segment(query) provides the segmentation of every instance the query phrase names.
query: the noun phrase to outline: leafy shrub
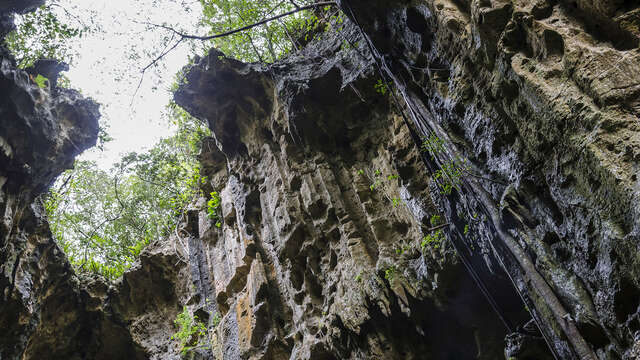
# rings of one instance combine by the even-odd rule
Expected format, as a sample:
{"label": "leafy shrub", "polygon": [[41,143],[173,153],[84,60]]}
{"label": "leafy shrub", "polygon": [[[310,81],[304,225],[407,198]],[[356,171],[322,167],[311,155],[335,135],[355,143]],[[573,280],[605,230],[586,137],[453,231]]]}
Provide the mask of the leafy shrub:
{"label": "leafy shrub", "polygon": [[423,250],[428,246],[436,250],[440,248],[444,239],[444,232],[440,229],[429,234],[424,237],[421,243],[421,246]]}
{"label": "leafy shrub", "polygon": [[178,314],[174,322],[175,325],[179,328],[178,331],[171,336],[171,340],[175,340],[179,342],[182,355],[186,355],[190,351],[197,348],[207,348],[207,341],[206,337],[208,333],[207,328],[204,323],[200,322],[195,314],[192,318],[185,305],[182,312]]}
{"label": "leafy shrub", "polygon": [[384,276],[384,278],[389,281],[390,281],[394,278],[396,271],[395,265],[394,267],[393,265],[385,269]]}
{"label": "leafy shrub", "polygon": [[215,226],[220,228],[222,224],[220,220],[222,219],[219,214],[219,210],[221,203],[221,199],[218,193],[214,191],[210,193],[210,198],[207,204],[207,217],[212,220],[216,221]]}

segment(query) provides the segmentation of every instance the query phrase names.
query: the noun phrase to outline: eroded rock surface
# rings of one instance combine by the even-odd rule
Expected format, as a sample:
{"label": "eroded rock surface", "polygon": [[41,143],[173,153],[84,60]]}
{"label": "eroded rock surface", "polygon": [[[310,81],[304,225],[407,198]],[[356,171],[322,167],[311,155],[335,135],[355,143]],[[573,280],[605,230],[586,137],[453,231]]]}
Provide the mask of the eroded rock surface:
{"label": "eroded rock surface", "polygon": [[[274,345],[283,358],[411,357],[437,353],[430,340],[450,351],[444,342],[416,327],[421,343],[406,335],[399,346],[384,330],[368,327],[367,322],[406,324],[422,318],[412,305],[422,302],[418,309],[434,308],[455,313],[461,309],[440,299],[435,289],[448,287],[447,275],[455,274],[463,261],[487,284],[497,287],[509,299],[493,299],[511,329],[504,354],[513,358],[542,358],[546,340],[557,358],[613,359],[633,357],[638,328],[638,157],[640,86],[637,5],[622,2],[432,1],[413,3],[397,1],[342,1],[342,10],[362,27],[383,70],[399,90],[399,101],[419,140],[435,135],[444,145],[435,157],[420,156],[396,109],[372,94],[377,75],[358,58],[319,60],[306,66],[292,60],[268,69],[218,59],[219,53],[202,60],[192,69],[176,99],[193,114],[209,121],[220,149],[228,165],[219,167],[211,187],[221,190],[226,203],[224,231],[207,235],[219,250],[212,266],[218,306],[226,315],[221,336],[226,354],[259,358]],[[401,249],[406,244],[417,244],[425,233],[425,218],[438,213],[452,225],[446,229],[449,245],[465,255],[457,259],[440,258],[430,265],[428,251]],[[438,168],[452,164],[451,159],[466,159],[465,170],[452,194],[443,197],[428,184]],[[266,269],[270,309],[252,313],[261,300],[250,297],[256,260]],[[516,289],[537,325],[525,330],[526,317],[512,305]],[[376,184],[375,170],[398,177],[397,182],[373,191],[368,186]],[[395,313],[367,303],[397,304],[405,319],[395,318]],[[345,274],[359,275],[359,269],[374,276],[354,286]],[[303,55],[308,59],[325,51],[317,47]],[[503,288],[505,270],[513,291]],[[383,276],[395,265],[399,276]],[[368,59],[368,47],[359,46],[358,51]],[[281,345],[279,335],[294,339]],[[236,227],[237,234],[230,235],[228,226]],[[455,278],[454,289],[465,282]],[[478,356],[494,356],[488,349]],[[392,206],[397,196],[403,206]],[[400,246],[399,257],[391,249]],[[475,317],[464,316],[470,325]],[[356,110],[358,100],[366,105]]]}
{"label": "eroded rock surface", "polygon": [[471,218],[475,212],[487,218],[478,224],[482,251],[497,254],[522,294],[543,332],[559,358],[630,358],[638,336],[638,178],[638,153],[640,104],[640,68],[638,22],[639,5],[634,2],[602,1],[426,1],[421,3],[344,1],[341,7],[361,24],[387,66],[387,71],[414,110],[413,121],[421,135],[433,133],[448,142],[440,163],[458,155],[469,160],[475,176],[466,176],[459,196],[446,197],[443,202],[447,218]]}
{"label": "eroded rock surface", "polygon": [[[199,200],[170,239],[148,246],[135,266],[114,284],[75,274],[51,237],[37,197],[80,151],[96,142],[98,107],[71,91],[38,89],[1,49],[0,110],[0,207],[5,215],[0,226],[0,324],[5,333],[0,339],[0,359],[182,359],[172,335],[176,330],[173,321],[184,306],[211,326],[207,344],[183,356],[196,359],[512,359],[635,359],[640,353],[638,218],[640,132],[640,8],[634,1],[506,1],[490,0],[340,1],[341,10],[351,19],[341,34],[328,33],[293,56],[271,66],[239,63],[214,50],[189,68],[175,101],[209,124],[215,137],[206,141],[201,158],[205,194],[218,190],[222,197],[220,228],[207,215],[205,197]],[[449,194],[443,194],[443,168],[459,170]],[[0,10],[22,11],[10,3]],[[0,25],[11,23],[3,14]],[[384,86],[383,76],[396,91]]]}
{"label": "eroded rock surface", "polygon": [[[108,286],[101,279],[81,278],[75,275],[65,256],[52,238],[40,196],[62,171],[72,166],[74,157],[87,148],[95,145],[98,132],[99,109],[96,103],[83,97],[74,90],[51,88],[42,89],[31,80],[28,73],[18,69],[6,49],[0,47],[0,215],[0,329],[0,359],[87,359],[142,358],[143,352],[138,349],[125,327],[111,315],[106,302]],[[33,9],[37,2],[33,1],[16,2],[0,5],[0,33],[4,34],[13,25],[9,14],[1,14],[8,8],[20,12]]]}
{"label": "eroded rock surface", "polygon": [[[210,187],[221,194],[223,226],[216,228],[203,211],[200,215],[199,238],[206,244],[213,291],[211,295],[223,317],[217,332],[216,359],[371,359],[470,358],[493,359],[503,356],[503,339],[507,331],[467,273],[448,242],[421,245],[423,237],[429,234],[431,216],[439,214],[430,197],[430,176],[422,166],[420,150],[415,147],[401,118],[392,110],[389,96],[376,92],[376,76],[365,47],[339,52],[343,40],[330,34],[313,48],[274,66],[247,65],[228,59],[214,51],[191,68],[175,100],[197,117],[208,121],[215,136],[202,154],[203,174],[212,179]],[[503,312],[526,319],[524,310],[506,282],[496,277],[492,290],[504,290]],[[346,34],[356,43],[358,34],[353,26]]]}

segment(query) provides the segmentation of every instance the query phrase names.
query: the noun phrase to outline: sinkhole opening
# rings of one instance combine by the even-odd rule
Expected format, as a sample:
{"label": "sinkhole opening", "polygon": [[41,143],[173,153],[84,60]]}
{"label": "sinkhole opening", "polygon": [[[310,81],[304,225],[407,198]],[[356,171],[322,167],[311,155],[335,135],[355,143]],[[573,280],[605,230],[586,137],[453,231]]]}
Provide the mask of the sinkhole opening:
{"label": "sinkhole opening", "polygon": [[24,13],[13,15],[14,29],[3,37],[2,42],[12,55],[18,67],[26,70],[32,83],[51,99],[61,95],[61,89],[74,89],[98,103],[101,112],[97,145],[76,158],[74,166],[60,175],[42,199],[53,235],[77,272],[97,273],[111,280],[117,279],[129,268],[147,245],[181,233],[178,227],[189,207],[200,206],[205,210],[216,197],[198,159],[203,143],[212,137],[206,116],[194,117],[173,100],[174,93],[182,86],[187,86],[186,76],[191,65],[210,55],[210,49],[215,48],[229,57],[246,62],[272,63],[279,61],[330,29],[342,30],[343,18],[337,7],[308,0],[285,1],[175,0],[98,0],[89,2],[73,0],[30,1],[39,7],[27,7]]}

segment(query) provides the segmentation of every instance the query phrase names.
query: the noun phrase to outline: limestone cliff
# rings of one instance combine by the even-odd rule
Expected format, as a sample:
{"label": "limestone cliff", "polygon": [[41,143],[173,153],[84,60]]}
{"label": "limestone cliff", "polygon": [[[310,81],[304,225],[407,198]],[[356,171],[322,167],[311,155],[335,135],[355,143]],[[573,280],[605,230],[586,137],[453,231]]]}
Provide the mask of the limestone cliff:
{"label": "limestone cliff", "polygon": [[474,176],[465,176],[460,193],[443,199],[447,218],[468,217],[477,212],[487,218],[479,224],[482,251],[497,254],[558,358],[632,358],[637,338],[638,296],[638,154],[640,102],[639,9],[637,3],[609,1],[493,1],[371,2],[342,2],[345,12],[363,26],[388,76],[393,77],[411,113],[417,131],[425,134],[430,131],[447,140],[445,153],[450,157],[461,156],[470,161]]}
{"label": "limestone cliff", "polygon": [[[342,0],[339,5],[349,20],[341,33],[327,32],[298,53],[274,65],[244,64],[213,50],[186,69],[186,79],[176,94],[176,102],[210,125],[214,137],[206,142],[201,157],[205,194],[218,190],[222,197],[221,227],[207,217],[206,198],[197,201],[173,236],[144,250],[137,264],[114,284],[75,275],[49,232],[37,197],[80,151],[95,142],[98,112],[96,105],[69,90],[39,89],[1,50],[0,105],[0,206],[4,215],[0,228],[0,324],[5,331],[0,340],[0,359],[178,359],[182,357],[172,336],[174,319],[184,306],[211,325],[207,345],[185,355],[197,359],[606,359],[633,359],[640,355],[639,185],[637,175],[640,158],[640,6],[632,1],[523,1],[471,0],[380,1]],[[21,11],[13,4],[0,10]]]}
{"label": "limestone cliff", "polygon": [[[0,329],[0,359],[58,359],[117,358],[124,354],[135,354],[134,345],[127,331],[104,310],[100,296],[107,288],[106,284],[90,279],[81,279],[75,275],[64,254],[52,239],[40,196],[62,171],[72,166],[74,157],[87,148],[95,145],[98,133],[99,106],[73,90],[54,88],[41,88],[33,82],[25,71],[16,69],[15,62],[4,48],[0,48],[0,214]],[[8,32],[12,24],[10,15],[2,12],[7,4],[0,5],[0,35]],[[39,4],[35,1],[9,2],[10,10],[25,11]]]}

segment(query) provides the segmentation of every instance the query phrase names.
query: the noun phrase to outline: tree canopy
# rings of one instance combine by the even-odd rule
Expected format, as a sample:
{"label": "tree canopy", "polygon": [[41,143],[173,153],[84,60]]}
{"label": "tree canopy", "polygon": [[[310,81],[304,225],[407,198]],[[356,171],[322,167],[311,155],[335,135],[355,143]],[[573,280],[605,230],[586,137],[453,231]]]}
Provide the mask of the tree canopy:
{"label": "tree canopy", "polygon": [[[98,30],[95,24],[88,24],[81,20],[66,9],[62,8],[57,0],[49,0],[46,4],[31,12],[18,17],[16,30],[8,34],[4,40],[6,45],[16,57],[19,68],[25,68],[31,65],[38,59],[55,59],[71,63],[77,54],[71,50],[69,45],[74,39],[82,37],[85,33]],[[53,11],[57,8],[62,9],[63,16],[58,15]]]}
{"label": "tree canopy", "polygon": [[170,120],[178,127],[175,135],[160,141],[148,151],[127,153],[109,172],[99,168],[95,162],[76,161],[74,169],[66,171],[51,189],[44,202],[48,214],[52,232],[74,266],[80,270],[98,272],[111,279],[118,277],[128,268],[146,245],[155,240],[163,239],[173,231],[185,209],[200,192],[200,186],[204,179],[200,176],[197,158],[203,138],[210,135],[209,130],[204,124],[188,115],[185,111],[171,103],[168,107]]}
{"label": "tree canopy", "polygon": [[[302,12],[231,35],[219,38],[213,40],[213,45],[228,55],[244,61],[250,61],[273,62],[296,49],[300,42],[300,38],[314,23],[317,19],[312,10]],[[262,1],[234,0],[200,0],[203,7],[202,25],[209,29],[209,35],[222,33],[229,30],[260,22],[262,20],[281,13],[285,13],[313,3],[312,1],[295,1],[269,0]]]}
{"label": "tree canopy", "polygon": [[[118,278],[133,262],[147,244],[167,237],[180,221],[185,209],[198,196],[202,196],[201,186],[206,180],[200,176],[197,158],[203,138],[210,135],[207,126],[191,116],[175,104],[167,104],[167,121],[176,129],[173,135],[163,139],[147,151],[127,153],[109,170],[102,169],[94,161],[76,161],[75,168],[62,174],[43,200],[54,237],[68,256],[70,261],[77,270],[99,273],[110,279]],[[129,56],[146,57],[150,67],[155,65],[177,43],[189,41],[194,55],[201,55],[213,46],[230,56],[245,61],[273,62],[290,53],[309,40],[309,36],[318,26],[320,17],[331,17],[330,7],[309,5],[314,3],[307,0],[265,0],[260,2],[245,0],[196,0],[202,8],[198,26],[206,32],[197,36],[180,36],[190,32],[168,23],[155,24],[142,20],[148,31],[166,31],[164,48]],[[94,24],[90,17],[85,20],[59,4],[59,0],[51,0],[35,12],[19,17],[16,30],[7,36],[5,43],[15,56],[20,67],[27,67],[39,58],[50,58],[73,63],[75,55],[69,45],[89,32],[108,31]],[[212,215],[221,201],[217,193],[211,193],[208,213]],[[210,36],[249,26],[247,30],[216,38]],[[277,15],[292,13],[272,21],[264,21]],[[109,136],[103,132],[100,139],[108,142]]]}

